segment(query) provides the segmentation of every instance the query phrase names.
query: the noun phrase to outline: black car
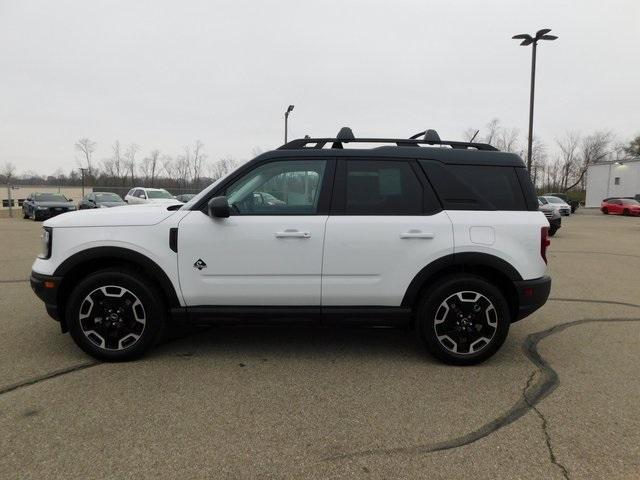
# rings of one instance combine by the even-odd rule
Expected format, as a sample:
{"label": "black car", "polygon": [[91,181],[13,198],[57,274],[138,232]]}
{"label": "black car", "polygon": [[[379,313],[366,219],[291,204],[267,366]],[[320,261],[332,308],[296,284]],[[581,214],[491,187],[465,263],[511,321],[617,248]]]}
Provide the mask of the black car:
{"label": "black car", "polygon": [[127,203],[117,194],[110,192],[93,192],[86,195],[80,202],[78,206],[79,209],[84,209],[103,208],[121,206],[127,205]]}
{"label": "black car", "polygon": [[44,220],[65,212],[77,210],[75,206],[70,199],[59,193],[36,193],[32,193],[24,201],[22,206],[24,219],[30,218],[34,220]]}

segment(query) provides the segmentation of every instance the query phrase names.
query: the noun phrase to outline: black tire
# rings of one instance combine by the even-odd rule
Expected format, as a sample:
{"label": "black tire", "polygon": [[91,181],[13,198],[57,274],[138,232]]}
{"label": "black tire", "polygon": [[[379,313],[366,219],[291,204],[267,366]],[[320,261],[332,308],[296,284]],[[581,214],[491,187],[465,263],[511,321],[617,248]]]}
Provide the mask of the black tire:
{"label": "black tire", "polygon": [[623,211],[623,215],[625,216],[629,216],[629,211],[628,209],[624,209]]}
{"label": "black tire", "polygon": [[29,217],[29,216],[25,209],[23,209],[23,217],[24,219],[28,219]]}
{"label": "black tire", "polygon": [[550,237],[553,237],[558,230],[558,228],[550,227],[548,233]]}
{"label": "black tire", "polygon": [[602,213],[606,215],[608,214],[608,209],[606,208],[602,208]]}
{"label": "black tire", "polygon": [[167,314],[160,294],[150,281],[142,275],[127,270],[105,269],[89,275],[74,288],[67,302],[66,319],[70,334],[79,347],[94,358],[107,361],[126,361],[138,358],[159,341],[164,329]]}
{"label": "black tire", "polygon": [[[509,307],[501,291],[482,277],[469,274],[456,274],[438,281],[436,286],[429,289],[423,294],[417,312],[417,329],[429,353],[445,363],[455,365],[472,365],[480,363],[492,356],[504,342],[508,334],[511,318]],[[453,322],[462,322],[467,321],[461,327]],[[472,301],[472,293],[478,296]],[[459,328],[466,329],[461,332]],[[443,306],[446,299],[447,304]]]}

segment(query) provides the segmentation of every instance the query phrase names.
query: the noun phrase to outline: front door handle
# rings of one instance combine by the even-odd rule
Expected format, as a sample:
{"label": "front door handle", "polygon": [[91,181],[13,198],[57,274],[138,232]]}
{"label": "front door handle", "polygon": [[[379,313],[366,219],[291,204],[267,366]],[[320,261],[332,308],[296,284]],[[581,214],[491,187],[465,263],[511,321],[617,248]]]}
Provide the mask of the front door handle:
{"label": "front door handle", "polygon": [[285,229],[287,230],[276,232],[275,234],[276,238],[310,238],[312,233],[308,232],[304,232],[293,229]]}
{"label": "front door handle", "polygon": [[421,230],[412,229],[412,230],[400,234],[400,238],[403,239],[419,238],[420,239],[433,239],[435,236],[435,234],[426,232],[422,232]]}

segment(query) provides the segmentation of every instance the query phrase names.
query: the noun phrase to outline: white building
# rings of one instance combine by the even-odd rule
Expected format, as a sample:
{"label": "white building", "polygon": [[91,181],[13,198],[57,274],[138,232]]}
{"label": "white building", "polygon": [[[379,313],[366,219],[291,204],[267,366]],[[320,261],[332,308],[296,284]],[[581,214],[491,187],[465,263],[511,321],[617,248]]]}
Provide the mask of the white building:
{"label": "white building", "polygon": [[626,160],[619,162],[609,162],[590,165],[587,171],[586,192],[585,207],[599,207],[601,202],[604,198],[617,196],[626,197],[633,197],[640,194],[640,159]]}

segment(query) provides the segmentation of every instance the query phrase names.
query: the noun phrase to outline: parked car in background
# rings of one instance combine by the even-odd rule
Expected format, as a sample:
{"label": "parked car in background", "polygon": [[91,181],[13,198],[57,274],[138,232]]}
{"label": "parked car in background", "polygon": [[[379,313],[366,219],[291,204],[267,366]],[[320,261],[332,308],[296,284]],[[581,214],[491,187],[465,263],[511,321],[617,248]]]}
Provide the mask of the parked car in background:
{"label": "parked car in background", "polygon": [[545,196],[551,196],[556,197],[561,199],[571,207],[571,213],[575,213],[576,209],[579,207],[580,203],[578,200],[570,199],[567,194],[561,193],[546,193]]}
{"label": "parked car in background", "polygon": [[185,203],[189,201],[194,197],[195,197],[195,194],[181,194],[174,197],[179,201]]}
{"label": "parked car in background", "polygon": [[107,208],[126,205],[126,202],[117,194],[109,192],[92,192],[85,196],[80,202],[78,206],[79,209]]}
{"label": "parked car in background", "polygon": [[539,205],[539,211],[543,212],[548,221],[550,225],[549,232],[549,236],[554,236],[557,230],[561,228],[561,216],[559,212],[553,207],[548,203],[546,204],[542,202],[542,200],[538,199]]}
{"label": "parked car in background", "polygon": [[605,214],[618,214],[627,216],[631,215],[636,216],[640,215],[640,202],[634,199],[626,198],[607,198],[601,204],[601,211]]}
{"label": "parked car in background", "polygon": [[570,205],[560,198],[553,196],[544,195],[539,197],[543,204],[548,204],[552,206],[560,215],[567,216],[571,215],[572,211]]}
{"label": "parked car in background", "polygon": [[70,199],[59,193],[43,193],[33,192],[24,201],[22,207],[24,219],[30,218],[34,220],[44,220],[65,212],[77,210],[75,206]]}
{"label": "parked car in background", "polygon": [[160,203],[175,204],[179,203],[174,196],[164,189],[136,187],[130,190],[125,197],[125,201],[130,204],[137,204]]}

